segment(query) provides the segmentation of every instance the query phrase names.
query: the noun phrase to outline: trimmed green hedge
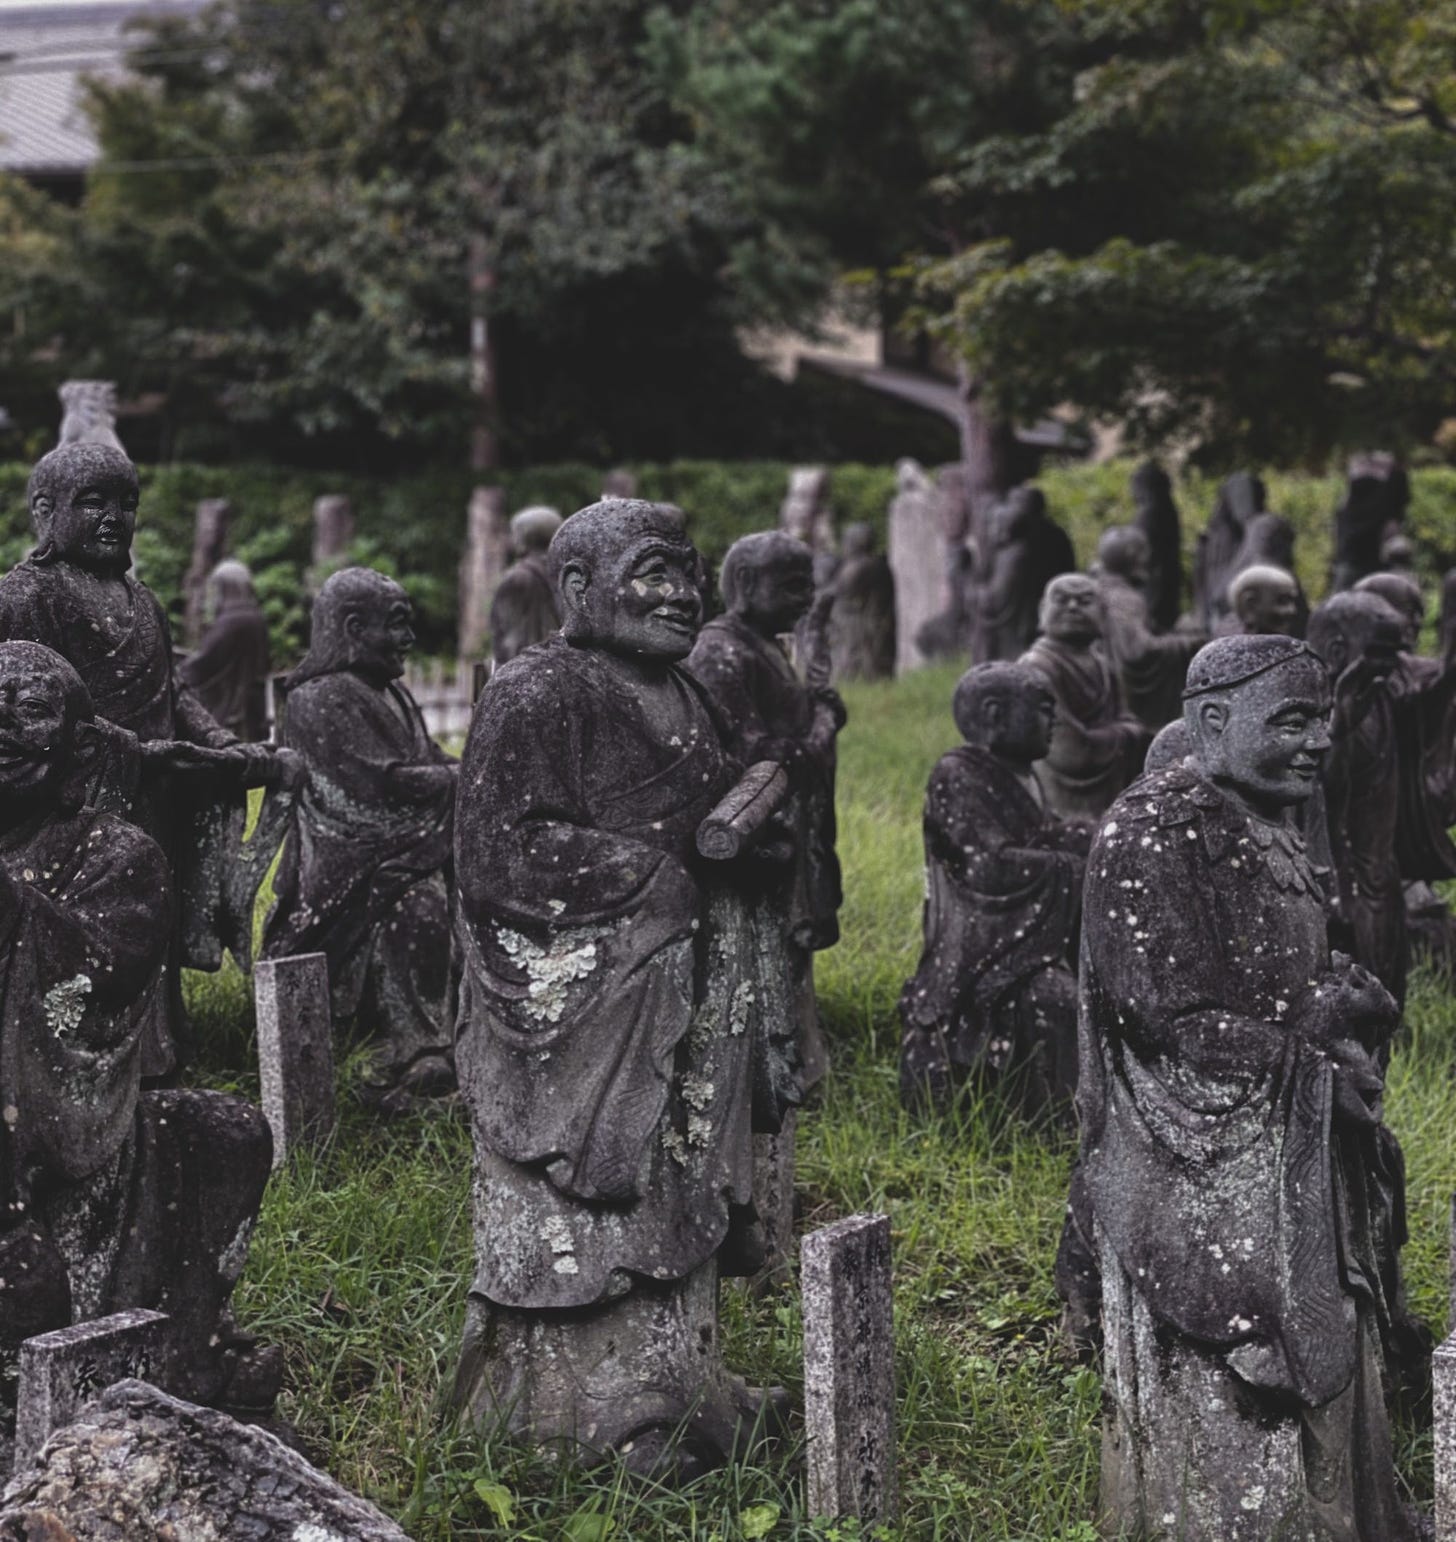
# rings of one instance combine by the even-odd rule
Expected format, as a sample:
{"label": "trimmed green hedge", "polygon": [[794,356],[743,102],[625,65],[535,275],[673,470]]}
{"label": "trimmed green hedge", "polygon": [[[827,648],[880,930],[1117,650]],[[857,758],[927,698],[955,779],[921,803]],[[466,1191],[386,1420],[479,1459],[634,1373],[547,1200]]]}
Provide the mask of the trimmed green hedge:
{"label": "trimmed green hedge", "polygon": [[[142,468],[143,493],[136,552],[140,572],[174,613],[180,614],[180,584],[190,556],[195,505],[201,498],[227,496],[234,505],[232,551],[253,568],[280,662],[297,656],[305,634],[301,582],[311,551],[313,498],[324,493],[344,493],[354,502],[359,534],[350,557],[389,570],[407,586],[418,608],[422,651],[448,654],[453,649],[458,565],[471,480],[467,472],[443,472],[391,481],[254,464],[227,468],[179,464]],[[642,496],[674,502],[687,511],[695,541],[715,561],[739,535],[775,524],[790,468],[786,463],[686,461],[635,467]],[[1090,561],[1102,529],[1130,517],[1129,462],[1048,467],[1040,478],[1054,514],[1071,534],[1080,562]],[[1341,492],[1341,477],[1269,473],[1270,506],[1291,519],[1298,532],[1296,565],[1311,596],[1323,594],[1330,557],[1332,514]],[[1456,469],[1432,468],[1415,471],[1409,529],[1417,544],[1422,574],[1431,585],[1456,558]],[[548,502],[567,513],[598,496],[602,471],[584,464],[560,464],[503,473],[509,507]],[[891,466],[844,464],[834,467],[832,496],[840,521],[866,520],[883,530],[896,479]],[[24,498],[27,467],[0,463],[0,563],[7,567],[22,557],[31,544]],[[1192,475],[1177,487],[1188,554],[1214,500],[1216,479]]]}

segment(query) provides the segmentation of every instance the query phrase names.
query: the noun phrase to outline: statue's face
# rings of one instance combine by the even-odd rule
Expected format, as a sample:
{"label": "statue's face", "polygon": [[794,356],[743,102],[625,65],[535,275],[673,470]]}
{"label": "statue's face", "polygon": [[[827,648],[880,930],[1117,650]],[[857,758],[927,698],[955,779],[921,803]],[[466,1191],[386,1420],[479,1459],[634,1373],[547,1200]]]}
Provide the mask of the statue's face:
{"label": "statue's face", "polygon": [[568,614],[568,636],[622,655],[667,661],[684,658],[691,650],[701,620],[702,604],[698,583],[699,565],[696,551],[691,546],[650,537],[617,552],[604,552],[589,569],[584,563],[569,562],[562,576],[562,598]]}
{"label": "statue's face", "polygon": [[1028,765],[1047,756],[1056,710],[1054,696],[1040,681],[1027,681],[1023,689],[999,690],[982,700],[973,741],[977,740],[994,754],[1006,760]]}
{"label": "statue's face", "polygon": [[37,663],[8,661],[0,669],[0,799],[9,814],[21,808],[27,811],[48,802],[70,769],[74,732],[63,680],[53,671]]}
{"label": "statue's face", "polygon": [[1066,643],[1086,645],[1102,635],[1102,609],[1100,596],[1095,581],[1078,576],[1054,580],[1046,589],[1041,608],[1041,628],[1050,639]]}
{"label": "statue's face", "polygon": [[410,602],[401,594],[393,594],[368,607],[354,610],[345,619],[345,630],[350,640],[352,665],[372,678],[388,681],[399,678],[404,672],[407,657],[415,642]]}
{"label": "statue's face", "polygon": [[1307,801],[1316,788],[1324,758],[1330,747],[1330,690],[1327,671],[1314,658],[1299,656],[1213,698],[1191,701],[1187,719],[1201,767],[1212,780],[1227,786],[1257,811],[1276,818],[1281,809]]}
{"label": "statue's face", "polygon": [[126,476],[101,474],[78,481],[48,509],[46,534],[57,556],[93,571],[104,573],[124,573],[129,566],[138,506],[138,492],[135,483]]}
{"label": "statue's face", "polygon": [[1251,584],[1239,594],[1240,619],[1248,633],[1258,635],[1296,635],[1298,628],[1299,604],[1297,587],[1293,578],[1281,581],[1271,580]]}
{"label": "statue's face", "polygon": [[815,594],[812,558],[806,550],[801,557],[799,553],[760,563],[744,575],[737,610],[759,633],[775,635],[790,632],[809,609]]}

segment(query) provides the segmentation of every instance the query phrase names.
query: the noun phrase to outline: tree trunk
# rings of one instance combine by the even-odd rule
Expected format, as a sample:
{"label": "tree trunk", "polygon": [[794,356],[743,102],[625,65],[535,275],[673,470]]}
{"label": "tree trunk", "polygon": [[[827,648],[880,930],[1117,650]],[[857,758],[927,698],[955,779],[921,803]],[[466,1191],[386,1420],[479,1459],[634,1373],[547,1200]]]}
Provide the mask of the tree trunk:
{"label": "tree trunk", "polygon": [[475,413],[470,446],[470,467],[474,473],[490,473],[499,466],[497,378],[490,327],[490,314],[496,276],[486,236],[471,235],[468,252],[468,264],[471,307],[470,360],[471,389],[475,397]]}
{"label": "tree trunk", "polygon": [[991,509],[1014,486],[1015,437],[1011,422],[992,414],[986,404],[982,381],[971,374],[967,366],[962,363],[957,366],[957,386],[962,408],[960,426],[962,458],[966,466],[967,491],[971,510],[971,532],[978,555],[987,551],[987,520]]}

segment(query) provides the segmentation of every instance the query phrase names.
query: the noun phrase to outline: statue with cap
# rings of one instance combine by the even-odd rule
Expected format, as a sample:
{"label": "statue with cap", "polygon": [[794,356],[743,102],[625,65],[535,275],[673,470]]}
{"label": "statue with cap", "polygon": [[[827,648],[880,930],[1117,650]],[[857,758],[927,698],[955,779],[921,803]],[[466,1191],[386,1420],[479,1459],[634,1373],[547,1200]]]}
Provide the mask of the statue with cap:
{"label": "statue with cap", "polygon": [[556,509],[541,505],[521,509],[510,521],[511,545],[517,559],[502,578],[490,605],[489,623],[493,664],[497,669],[526,648],[544,640],[559,628],[560,617],[557,598],[545,557],[551,541],[562,520]]}
{"label": "statue with cap", "polygon": [[[681,1482],[743,1450],[753,1426],[783,1402],[730,1376],[722,1361],[716,1306],[719,1273],[752,1274],[764,1261],[763,1229],[753,1201],[753,1134],[777,1132],[797,1097],[793,998],[755,898],[783,872],[777,826],[789,780],[771,760],[739,773],[712,698],[684,665],[701,623],[700,562],[677,508],[638,500],[604,499],[565,520],[547,554],[564,615],[561,632],[503,665],[480,700],[462,762],[456,833],[459,932],[464,964],[455,1058],[474,1136],[476,1261],[453,1400],[468,1418],[505,1427],[535,1444],[595,1455],[618,1451],[631,1470]],[[810,586],[807,548],[775,534],[803,556],[805,594]]]}
{"label": "statue with cap", "polygon": [[1088,858],[1081,971],[1080,1161],[1070,1220],[1094,1255],[1100,1284],[1105,1396],[1101,1506],[1107,1532],[1190,1542],[1261,1542],[1283,1535],[1355,1542],[1402,1542],[1417,1535],[1397,1493],[1385,1389],[1385,1356],[1400,1311],[1398,1249],[1404,1238],[1395,1143],[1382,1121],[1381,1052],[1400,1020],[1396,1001],[1370,972],[1329,947],[1320,883],[1287,812],[1309,798],[1330,748],[1330,676],[1308,645],[1272,635],[1217,639],[1191,661],[1183,702],[1191,753],[1138,781],[1109,810]]}

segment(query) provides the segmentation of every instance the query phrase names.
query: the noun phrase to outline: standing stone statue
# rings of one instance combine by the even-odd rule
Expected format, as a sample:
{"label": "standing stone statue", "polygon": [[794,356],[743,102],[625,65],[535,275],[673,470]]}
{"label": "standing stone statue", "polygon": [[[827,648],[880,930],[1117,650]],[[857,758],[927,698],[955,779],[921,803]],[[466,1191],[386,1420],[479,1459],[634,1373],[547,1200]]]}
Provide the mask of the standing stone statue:
{"label": "standing stone statue", "polygon": [[167,960],[171,877],[163,851],[137,827],[97,808],[88,798],[96,762],[108,752],[88,691],[73,667],[50,649],[28,642],[0,642],[0,910],[0,1098],[5,1110],[4,1162],[0,1164],[0,1396],[13,1420],[16,1359],[24,1338],[133,1307],[168,1312],[173,1336],[164,1383],[181,1396],[219,1404],[269,1406],[278,1389],[282,1358],[251,1343],[232,1327],[227,1309],[270,1169],[271,1138],[261,1114],[241,1098],[192,1089],[139,1092],[145,1026],[156,979]]}
{"label": "standing stone statue", "polygon": [[953,715],[966,744],[943,755],[928,781],[923,824],[927,881],[922,959],[901,995],[902,1040],[900,1070],[901,1100],[944,1106],[966,1078],[1007,1083],[1029,1113],[1065,1110],[1076,1084],[1076,984],[1071,968],[1077,938],[1084,859],[1092,828],[1062,822],[1047,808],[1031,766],[1048,753],[1055,701],[1040,674],[1021,665],[994,663],[974,666],[957,685]]}
{"label": "standing stone statue", "polygon": [[194,521],[194,539],[191,559],[183,580],[184,614],[183,637],[187,647],[196,648],[201,640],[207,620],[208,587],[211,576],[226,553],[232,508],[228,499],[202,499],[196,506]]}
{"label": "standing stone statue", "polygon": [[[465,969],[456,1056],[474,1131],[476,1262],[454,1399],[466,1413],[541,1444],[620,1452],[630,1469],[684,1479],[727,1458],[766,1400],[724,1370],[717,1329],[717,1276],[756,1270],[763,1254],[752,1202],[752,1130],[775,1130],[795,1097],[792,1022],[778,991],[766,995],[762,962],[773,939],[758,936],[747,896],[763,882],[751,845],[777,808],[783,779],[734,778],[707,697],[680,664],[691,649],[701,613],[697,561],[679,510],[638,501],[604,500],[568,518],[552,543],[549,562],[564,611],[562,632],[503,667],[480,700],[462,765],[456,860]],[[711,814],[727,842],[708,841],[703,827]]]}
{"label": "standing stone statue", "polygon": [[1335,549],[1331,580],[1331,592],[1341,592],[1354,586],[1359,579],[1380,570],[1383,544],[1401,530],[1410,500],[1410,486],[1407,472],[1391,454],[1379,452],[1351,457],[1348,467],[1347,488],[1335,515]]}
{"label": "standing stone statue", "polygon": [[929,660],[916,641],[922,628],[947,609],[949,595],[942,540],[938,523],[933,484],[917,461],[905,457],[896,464],[897,490],[888,513],[888,562],[891,569],[896,616],[896,675],[923,666]]}
{"label": "standing stone statue", "polygon": [[1280,635],[1302,637],[1306,626],[1300,588],[1293,574],[1278,566],[1259,564],[1245,568],[1234,577],[1227,590],[1233,623],[1229,630],[1231,635]]}
{"label": "standing stone statue", "polygon": [[685,666],[710,695],[725,726],[726,745],[741,767],[768,760],[783,765],[790,779],[795,850],[793,888],[783,923],[794,955],[805,1090],[821,1080],[828,1062],[813,992],[813,952],[835,945],[839,935],[837,914],[842,898],[835,815],[836,737],[845,720],[843,703],[825,681],[801,681],[778,639],[806,618],[814,594],[811,564],[803,545],[776,531],[742,537],[728,551],[719,578],[727,612],[703,626]]}
{"label": "standing stone statue", "polygon": [[327,957],[335,1023],[357,1022],[378,1034],[377,1088],[387,1112],[454,1090],[449,889],[457,767],[430,737],[412,695],[399,682],[414,638],[410,601],[396,582],[370,568],[344,568],[327,579],[315,602],[310,652],[287,679],[282,741],[301,756],[309,775],[275,880],[277,904],[266,926],[263,956],[269,959],[322,951]]}
{"label": "standing stone statue", "polygon": [[834,679],[886,679],[894,673],[897,627],[895,581],[886,557],[877,551],[873,526],[854,522],[845,528],[842,544],[842,561],[833,584],[833,605],[828,623]]}
{"label": "standing stone statue", "polygon": [[180,989],[180,967],[218,968],[223,944],[242,960],[251,948],[251,887],[220,881],[219,873],[248,875],[248,865],[234,860],[245,811],[244,788],[275,787],[294,774],[294,763],[264,746],[241,743],[215,722],[174,673],[170,635],[164,613],[149,589],[128,573],[138,505],[138,473],[124,454],[103,444],[64,444],[37,461],[29,481],[29,504],[39,545],[0,581],[0,638],[40,642],[69,660],[87,686],[97,712],[113,729],[94,793],[101,805],[132,820],[156,840],[167,857],[177,896],[172,944],[143,1035],[143,1076],[163,1076],[175,1065],[175,1040],[186,1027]]}
{"label": "standing stone statue", "polygon": [[555,509],[545,506],[532,506],[518,512],[510,522],[511,544],[517,559],[502,578],[490,606],[489,627],[494,665],[498,668],[525,649],[555,633],[560,624],[558,605],[546,558],[547,549],[562,520]]}
{"label": "standing stone statue", "polygon": [[1250,472],[1238,472],[1227,478],[1221,485],[1207,526],[1198,538],[1193,571],[1194,620],[1205,634],[1210,633],[1226,613],[1226,594],[1251,520],[1266,510],[1266,490],[1263,480]]}
{"label": "standing stone statue", "polygon": [[1097,820],[1139,772],[1150,737],[1148,728],[1125,708],[1118,676],[1102,650],[1102,604],[1096,582],[1084,574],[1063,574],[1048,584],[1040,609],[1041,635],[1019,662],[1037,672],[1057,703],[1047,756],[1037,762],[1036,773],[1050,809],[1063,819]]}
{"label": "standing stone statue", "polygon": [[975,585],[972,655],[977,662],[1016,659],[1030,646],[1036,634],[1039,604],[1047,584],[1059,574],[1075,570],[1075,559],[1069,536],[1051,519],[1043,492],[1034,486],[1024,485],[1013,490],[990,515],[990,545]]}
{"label": "standing stone statue", "polygon": [[1204,641],[1200,636],[1178,632],[1161,635],[1152,632],[1145,595],[1148,576],[1149,550],[1146,537],[1134,526],[1109,528],[1099,542],[1098,554],[1101,570],[1097,581],[1104,612],[1104,637],[1109,655],[1118,672],[1128,709],[1154,733],[1178,715],[1184,678],[1189,660]]}
{"label": "standing stone statue", "polygon": [[833,554],[837,545],[833,510],[830,500],[830,473],[825,467],[794,467],[790,473],[788,492],[780,510],[780,529],[809,546],[816,555]]}
{"label": "standing stone statue", "polygon": [[247,742],[259,742],[267,738],[266,684],[271,665],[267,622],[257,602],[249,569],[241,562],[229,559],[216,566],[208,582],[208,609],[212,620],[197,650],[181,663],[180,678],[201,704],[226,731]]}
{"label": "standing stone statue", "polygon": [[1136,511],[1133,523],[1147,536],[1150,554],[1150,574],[1147,594],[1150,618],[1156,631],[1169,631],[1176,624],[1182,608],[1182,549],[1181,522],[1170,479],[1161,466],[1151,460],[1140,464],[1131,477],[1131,492]]}
{"label": "standing stone statue", "polygon": [[1080,1180],[1101,1265],[1104,1395],[1101,1510],[1106,1533],[1180,1542],[1268,1542],[1277,1537],[1412,1542],[1416,1534],[1398,1499],[1384,1389],[1383,1335],[1395,1331],[1403,1228],[1397,1143],[1381,1122],[1381,1051],[1400,1020],[1395,1002],[1374,977],[1328,946],[1320,883],[1285,813],[1310,797],[1330,743],[1328,675],[1304,643],[1274,636],[1220,638],[1200,653],[1189,670],[1185,714],[1194,756],[1142,780],[1110,810],[1088,860],[1081,974]]}
{"label": "standing stone statue", "polygon": [[115,382],[95,380],[71,380],[63,383],[57,391],[64,411],[58,440],[60,444],[85,444],[100,445],[124,454],[124,449],[115,430],[116,404]]}
{"label": "standing stone statue", "polygon": [[1242,572],[1255,567],[1270,567],[1284,570],[1293,580],[1297,599],[1296,630],[1288,635],[1303,637],[1310,609],[1303,589],[1294,573],[1294,530],[1292,524],[1281,516],[1266,511],[1251,515],[1245,526],[1243,540],[1229,568],[1227,582],[1223,591],[1212,596],[1215,632],[1221,636],[1239,631],[1233,600],[1234,588]]}

